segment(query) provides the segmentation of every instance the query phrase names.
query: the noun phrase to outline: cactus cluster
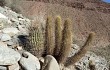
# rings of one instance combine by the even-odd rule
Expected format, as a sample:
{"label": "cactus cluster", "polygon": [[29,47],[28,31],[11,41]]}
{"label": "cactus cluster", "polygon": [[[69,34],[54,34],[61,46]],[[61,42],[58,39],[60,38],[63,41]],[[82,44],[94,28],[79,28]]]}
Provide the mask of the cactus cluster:
{"label": "cactus cluster", "polygon": [[[68,57],[69,53],[71,51],[71,44],[72,44],[72,24],[71,24],[71,20],[70,19],[67,19],[64,21],[64,26],[63,26],[64,28],[62,29],[62,21],[61,21],[61,17],[60,16],[57,16],[56,20],[55,20],[55,29],[52,29],[52,28],[47,28],[47,27],[52,26],[53,24],[50,24],[49,19],[47,19],[47,21],[48,23],[46,24],[46,31],[45,32],[47,32],[48,29],[52,29],[53,33],[55,33],[55,38],[52,37],[51,36],[49,37],[49,36],[47,36],[47,35],[52,34],[50,33],[51,32],[51,30],[48,32],[49,34],[46,33],[46,36],[45,37],[46,37],[46,40],[45,41],[48,41],[47,43],[45,43],[45,45],[47,47],[48,44],[52,45],[52,46],[48,46],[48,48],[46,48],[46,50],[52,50],[52,52],[50,53],[49,54],[53,55],[56,59],[58,61],[59,64],[65,64],[67,57]],[[78,60],[81,59],[86,53],[91,46],[91,44],[93,40],[95,35],[95,33],[94,32],[92,32],[89,35],[84,45],[82,47],[78,53],[75,54],[74,56],[70,57],[71,62],[69,63],[70,66],[71,64],[75,64]],[[48,41],[50,37],[51,38],[50,40],[52,40],[51,42]],[[53,43],[54,43],[54,41],[55,41],[55,47]],[[46,51],[46,52],[49,52],[49,51]],[[49,26],[47,25],[50,24]],[[46,55],[48,55],[48,53]],[[54,51],[54,53],[53,52]],[[55,39],[55,40],[54,40]],[[47,44],[47,45],[46,45]],[[53,44],[53,45],[52,44]]]}
{"label": "cactus cluster", "polygon": [[[33,54],[38,54],[36,53],[41,52],[40,49],[43,48],[43,52],[41,56],[51,55],[55,57],[59,64],[65,64],[66,60],[67,59],[69,54],[71,50],[72,38],[72,24],[70,19],[66,19],[64,22],[64,24],[62,24],[61,17],[59,16],[57,16],[55,22],[55,27],[54,24],[52,22],[52,18],[50,17],[47,18],[46,23],[45,34],[43,38],[43,35],[42,30],[35,26],[36,27],[30,27],[33,29],[30,29],[30,34],[28,40],[29,38],[29,43],[32,48],[32,51],[36,52]],[[75,56],[70,57],[71,63],[70,61],[69,65],[74,64],[82,57],[84,56],[87,51],[90,47],[91,46],[91,42],[93,41],[95,33],[91,32],[93,33],[90,33],[85,43],[82,47],[79,52],[74,55]]]}
{"label": "cactus cluster", "polygon": [[[45,39],[46,55],[52,55],[56,58],[58,62],[63,64],[67,57],[71,49],[72,37],[72,33],[71,29],[72,31],[71,23],[70,19],[65,20],[64,25],[64,27],[62,31],[62,26],[61,17],[59,16],[58,15],[55,21],[55,28],[56,29],[51,29],[54,28],[54,27],[52,27],[53,25],[50,20],[51,20],[49,16],[47,19],[46,28]],[[53,35],[51,34],[55,33],[55,38],[53,38]],[[54,44],[55,41],[55,46]]]}

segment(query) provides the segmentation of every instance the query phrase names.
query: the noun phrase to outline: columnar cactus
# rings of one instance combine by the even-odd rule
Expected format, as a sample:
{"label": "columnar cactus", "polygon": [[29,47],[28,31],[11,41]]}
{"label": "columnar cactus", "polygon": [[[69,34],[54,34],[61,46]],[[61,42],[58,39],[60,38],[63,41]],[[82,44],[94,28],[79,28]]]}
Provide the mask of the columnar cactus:
{"label": "columnar cactus", "polygon": [[79,62],[79,58],[80,59],[85,55],[87,51],[91,46],[91,44],[95,36],[95,33],[93,32],[91,32],[88,37],[85,43],[80,50],[80,51],[70,58],[71,62],[70,65],[73,64],[75,64],[78,60]]}
{"label": "columnar cactus", "polygon": [[62,26],[61,22],[62,24],[61,19],[61,17],[59,16],[57,16],[55,23],[55,46],[54,55],[57,59],[57,57],[59,53],[61,48],[62,36],[62,29],[61,24]]}
{"label": "columnar cactus", "polygon": [[72,39],[72,32],[71,29],[72,29],[71,25],[72,27],[70,19],[67,19],[64,24],[64,27],[62,35],[62,40],[61,49],[59,55],[58,62],[61,64],[63,64],[65,61],[67,57],[68,56],[71,49]]}
{"label": "columnar cactus", "polygon": [[50,17],[48,17],[46,23],[45,38],[45,48],[46,52],[44,52],[48,55],[53,55],[54,49],[54,42],[53,31],[53,27],[51,26],[53,26],[52,22],[52,18]]}

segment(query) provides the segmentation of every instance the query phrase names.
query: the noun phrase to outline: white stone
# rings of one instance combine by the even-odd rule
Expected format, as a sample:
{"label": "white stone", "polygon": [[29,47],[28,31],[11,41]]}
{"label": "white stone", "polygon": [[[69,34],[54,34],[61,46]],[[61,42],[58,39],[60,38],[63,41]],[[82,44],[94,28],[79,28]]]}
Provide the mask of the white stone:
{"label": "white stone", "polygon": [[0,46],[5,47],[7,47],[7,44],[3,42],[0,41]]}
{"label": "white stone", "polygon": [[60,70],[59,64],[58,63],[54,57],[50,55],[47,55],[44,59],[44,63],[42,67],[42,70]]}
{"label": "white stone", "polygon": [[11,40],[11,37],[7,34],[2,34],[1,41],[4,41]]}
{"label": "white stone", "polygon": [[20,61],[21,66],[26,70],[40,70],[40,63],[37,57],[36,57],[30,53],[28,52],[24,52],[24,55],[25,53],[28,57],[29,58],[23,57],[21,58]]}
{"label": "white stone", "polygon": [[6,16],[0,13],[0,18],[8,19]]}
{"label": "white stone", "polygon": [[2,32],[8,34],[12,36],[18,33],[20,31],[16,28],[13,27],[9,28],[5,28],[1,31],[4,31]]}
{"label": "white stone", "polygon": [[77,53],[79,50],[80,52],[80,47],[76,44],[72,44],[71,50],[68,56],[69,57],[76,55],[74,54]]}

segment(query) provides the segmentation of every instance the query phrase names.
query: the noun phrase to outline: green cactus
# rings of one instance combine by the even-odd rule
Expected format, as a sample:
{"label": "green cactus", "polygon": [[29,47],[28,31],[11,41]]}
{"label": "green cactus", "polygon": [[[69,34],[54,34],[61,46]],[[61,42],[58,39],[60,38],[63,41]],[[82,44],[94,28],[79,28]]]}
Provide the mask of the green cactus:
{"label": "green cactus", "polygon": [[61,22],[62,24],[61,19],[61,17],[59,16],[57,16],[55,23],[55,46],[54,55],[57,59],[57,57],[59,53],[61,48],[62,36],[62,29],[61,24],[62,26]]}
{"label": "green cactus", "polygon": [[58,59],[57,59],[60,64],[63,64],[65,61],[67,57],[68,56],[71,49],[72,39],[72,32],[71,29],[72,29],[71,25],[72,27],[70,19],[67,19],[64,24],[64,27],[62,35],[62,41],[61,48],[60,52],[58,56],[59,56]]}
{"label": "green cactus", "polygon": [[45,38],[45,46],[46,54],[49,55],[53,55],[54,49],[54,42],[53,31],[53,27],[51,26],[53,26],[52,22],[52,18],[50,17],[48,17],[46,23]]}
{"label": "green cactus", "polygon": [[42,52],[44,45],[44,40],[42,31],[40,26],[35,26],[31,25],[29,29],[29,32],[28,43],[26,43],[26,47],[28,47],[28,51],[35,55],[36,56],[40,56],[42,54],[41,50]]}

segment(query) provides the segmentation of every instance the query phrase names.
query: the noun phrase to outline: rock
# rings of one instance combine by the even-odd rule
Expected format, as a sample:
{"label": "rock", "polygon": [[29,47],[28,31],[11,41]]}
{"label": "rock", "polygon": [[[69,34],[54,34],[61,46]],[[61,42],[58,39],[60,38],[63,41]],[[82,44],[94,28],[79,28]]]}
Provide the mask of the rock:
{"label": "rock", "polygon": [[2,42],[0,42],[0,65],[12,65],[19,61],[21,57],[19,53],[12,49],[7,47],[7,44],[5,44]]}
{"label": "rock", "polygon": [[71,51],[68,57],[71,57],[75,55],[75,53],[77,53],[80,49],[80,47],[76,44],[72,44]]}
{"label": "rock", "polygon": [[81,48],[76,44],[72,44],[72,48],[78,50]]}
{"label": "rock", "polygon": [[10,28],[5,28],[1,31],[3,31],[3,33],[10,34],[8,35],[13,36],[19,32],[20,31],[16,28],[12,27]]}
{"label": "rock", "polygon": [[0,13],[0,18],[8,19],[6,16]]}
{"label": "rock", "polygon": [[41,69],[44,63],[44,58],[42,57],[40,57],[39,60],[41,67]]}
{"label": "rock", "polygon": [[1,41],[6,41],[11,40],[11,37],[7,34],[2,34]]}
{"label": "rock", "polygon": [[47,55],[44,59],[44,63],[42,67],[42,70],[60,70],[60,68],[56,60],[53,56],[49,55]]}
{"label": "rock", "polygon": [[22,46],[17,46],[17,50],[23,50]]}
{"label": "rock", "polygon": [[11,46],[15,44],[10,40],[6,42],[8,46]]}
{"label": "rock", "polygon": [[3,47],[7,47],[7,43],[6,45],[5,43],[0,41],[0,47],[2,48]]}
{"label": "rock", "polygon": [[93,61],[94,66],[95,64],[95,69],[98,70],[109,70],[109,66],[106,60],[106,59],[96,55],[95,54],[91,52],[87,52],[87,54],[85,54],[85,56],[80,59],[75,65],[78,66],[76,67],[81,69],[81,70],[85,69],[83,70],[89,70],[89,67],[90,61]]}
{"label": "rock", "polygon": [[26,25],[18,25],[18,28],[21,34],[19,35],[30,35],[28,33],[28,29],[24,26]]}
{"label": "rock", "polygon": [[20,68],[18,63],[14,64],[10,66],[8,66],[8,70],[19,70]]}
{"label": "rock", "polygon": [[5,66],[0,66],[0,70],[7,70],[7,67]]}
{"label": "rock", "polygon": [[4,26],[3,22],[0,22],[0,28],[1,30]]}
{"label": "rock", "polygon": [[[23,56],[20,60],[20,65],[26,70],[40,70],[40,63],[38,59],[38,58],[35,57],[35,56],[28,52],[24,52],[23,54],[24,58]],[[24,57],[27,56],[29,57]]]}
{"label": "rock", "polygon": [[10,23],[8,19],[6,19],[0,18],[0,29],[2,29],[6,27],[10,27]]}

